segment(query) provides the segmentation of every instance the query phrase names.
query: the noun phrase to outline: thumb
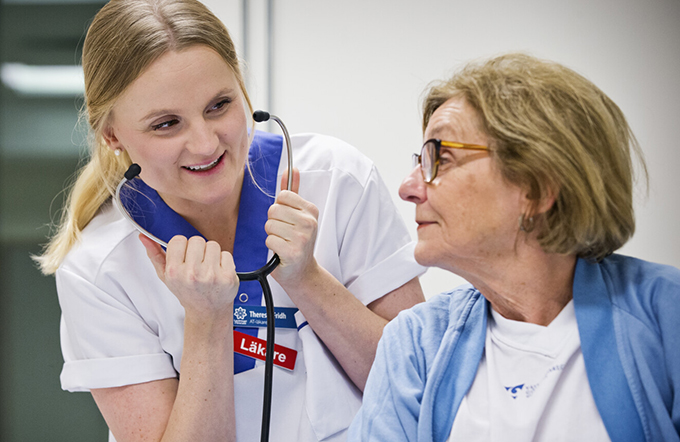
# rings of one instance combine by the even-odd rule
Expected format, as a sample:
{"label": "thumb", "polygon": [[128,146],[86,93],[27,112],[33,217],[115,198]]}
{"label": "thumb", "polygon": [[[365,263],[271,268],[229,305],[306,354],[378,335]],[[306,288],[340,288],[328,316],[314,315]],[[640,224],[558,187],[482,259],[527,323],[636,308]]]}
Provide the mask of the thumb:
{"label": "thumb", "polygon": [[[298,193],[300,181],[300,174],[298,168],[293,168],[293,173],[292,186],[290,190],[295,193]],[[288,170],[286,169],[282,175],[281,184],[281,190],[287,190]]]}
{"label": "thumb", "polygon": [[140,233],[139,238],[146,250],[148,256],[154,267],[159,278],[164,282],[164,278],[166,261],[166,254],[162,247],[154,241],[144,235]]}

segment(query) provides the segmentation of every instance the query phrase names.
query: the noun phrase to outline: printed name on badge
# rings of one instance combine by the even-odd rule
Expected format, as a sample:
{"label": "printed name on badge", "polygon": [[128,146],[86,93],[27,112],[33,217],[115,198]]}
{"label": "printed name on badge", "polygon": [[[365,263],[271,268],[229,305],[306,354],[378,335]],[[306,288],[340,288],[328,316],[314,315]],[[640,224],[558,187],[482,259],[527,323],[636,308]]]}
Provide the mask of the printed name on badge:
{"label": "printed name on badge", "polygon": [[[241,305],[234,305],[234,327],[244,327],[255,328],[267,326],[267,315],[265,306]],[[294,315],[298,310],[297,308],[283,307],[275,307],[275,328],[289,328],[293,329],[297,327]]]}
{"label": "printed name on badge", "polygon": [[[234,346],[234,351],[239,354],[261,360],[265,362],[266,356],[266,340],[260,339],[238,331],[234,330],[233,334]],[[290,370],[294,370],[297,355],[297,351],[287,347],[275,344],[274,351],[274,365]]]}

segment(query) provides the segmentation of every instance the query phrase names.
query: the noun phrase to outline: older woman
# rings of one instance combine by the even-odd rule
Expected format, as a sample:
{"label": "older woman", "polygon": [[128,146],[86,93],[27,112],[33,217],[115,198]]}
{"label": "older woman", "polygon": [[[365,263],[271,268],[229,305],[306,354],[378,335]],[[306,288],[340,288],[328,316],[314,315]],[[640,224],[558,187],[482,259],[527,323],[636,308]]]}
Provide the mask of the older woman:
{"label": "older woman", "polygon": [[419,240],[414,254],[420,264],[440,267],[465,277],[470,283],[400,314],[385,330],[366,386],[363,405],[350,430],[350,440],[408,441],[679,441],[680,423],[680,272],[674,268],[613,254],[634,233],[632,152],[640,151],[621,111],[604,93],[586,79],[563,66],[516,53],[466,67],[448,80],[432,87],[424,103],[424,143],[414,169],[400,187],[400,197],[415,204]]}

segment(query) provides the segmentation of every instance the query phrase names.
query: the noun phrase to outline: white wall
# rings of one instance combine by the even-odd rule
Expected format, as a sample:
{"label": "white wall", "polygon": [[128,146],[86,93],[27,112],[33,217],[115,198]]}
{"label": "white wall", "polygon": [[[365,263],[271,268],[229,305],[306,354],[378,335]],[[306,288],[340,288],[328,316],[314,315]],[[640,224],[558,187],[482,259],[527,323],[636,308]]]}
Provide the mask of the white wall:
{"label": "white wall", "polygon": [[[680,267],[680,170],[680,135],[677,127],[680,123],[680,3],[676,0],[574,0],[566,1],[520,0],[509,1],[379,0],[274,0],[275,61],[272,104],[266,103],[266,86],[261,78],[250,81],[256,107],[265,107],[283,118],[291,132],[319,132],[338,136],[353,144],[376,162],[409,226],[415,231],[412,205],[398,200],[397,187],[410,168],[410,156],[421,144],[419,105],[423,90],[430,81],[444,77],[468,60],[517,50],[558,61],[586,76],[602,89],[623,109],[644,151],[650,175],[649,197],[640,186],[636,201],[638,226],[635,236],[620,252]],[[241,46],[241,1],[205,0],[228,26]],[[451,287],[461,280],[444,272],[432,269],[421,280],[428,296]],[[263,0],[249,0],[254,9],[262,10]],[[261,56],[250,67],[266,69]]]}

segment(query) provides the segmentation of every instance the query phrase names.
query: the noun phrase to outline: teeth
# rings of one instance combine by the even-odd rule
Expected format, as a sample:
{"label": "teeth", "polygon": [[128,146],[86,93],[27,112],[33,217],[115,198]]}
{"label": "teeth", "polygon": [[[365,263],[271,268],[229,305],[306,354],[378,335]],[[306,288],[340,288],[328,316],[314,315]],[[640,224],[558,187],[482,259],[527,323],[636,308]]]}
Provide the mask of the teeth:
{"label": "teeth", "polygon": [[219,161],[221,157],[218,157],[216,160],[206,165],[200,166],[186,166],[187,169],[194,171],[204,171],[209,169],[215,166]]}

